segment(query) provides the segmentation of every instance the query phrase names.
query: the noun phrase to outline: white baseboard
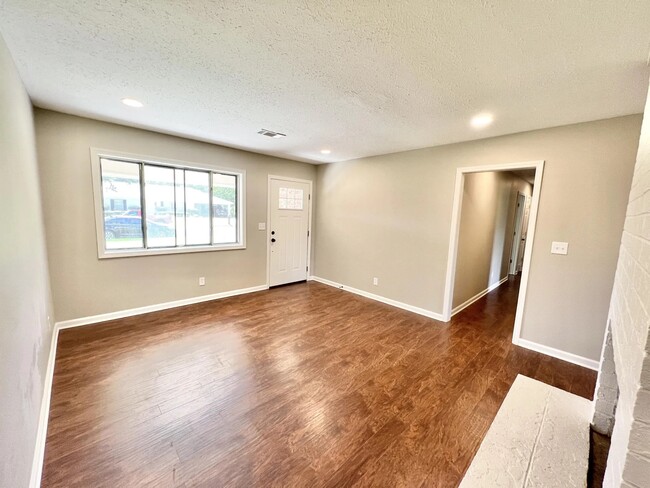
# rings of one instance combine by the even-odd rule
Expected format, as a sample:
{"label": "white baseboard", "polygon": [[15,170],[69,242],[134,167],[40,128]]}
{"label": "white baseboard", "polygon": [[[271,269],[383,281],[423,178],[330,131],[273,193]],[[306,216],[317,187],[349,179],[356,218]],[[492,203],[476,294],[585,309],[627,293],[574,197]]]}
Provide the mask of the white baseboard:
{"label": "white baseboard", "polygon": [[63,329],[105,322],[111,320],[198,303],[239,295],[261,291],[269,289],[267,284],[253,287],[228,291],[224,292],[157,304],[125,310],[64,321],[55,323],[53,330],[50,350],[44,384],[44,389],[37,432],[37,436],[29,488],[39,488],[41,481],[49,416],[54,371],[59,331]]}
{"label": "white baseboard", "polygon": [[63,329],[87,325],[143,314],[183,306],[209,301],[266,290],[269,288],[267,284],[258,286],[228,291],[168,302],[108,313],[57,322],[56,327]]}
{"label": "white baseboard", "polygon": [[[431,311],[410,305],[364,291],[315,276],[310,276],[308,280],[317,282],[359,295],[431,318],[442,321],[442,315]],[[575,364],[594,370],[598,371],[599,367],[599,362],[570,353],[522,339],[518,339],[515,344],[528,349]],[[508,276],[493,285],[485,291],[476,296],[459,306],[464,308],[507,281]]]}
{"label": "white baseboard", "polygon": [[478,300],[484,296],[497,288],[509,279],[507,275],[499,281],[491,285],[487,288],[464,302],[456,307],[452,309],[452,317]]}
{"label": "white baseboard", "polygon": [[48,360],[44,382],[44,387],[38,425],[36,443],[34,453],[30,482],[29,484],[30,488],[39,488],[41,483],[48,423],[51,398],[53,376],[55,363],[59,329],[55,323],[52,333],[51,345]]}
{"label": "white baseboard", "polygon": [[[131,316],[229,297],[244,294],[267,290],[267,285],[258,286],[152,305],[58,322],[54,325],[44,385],[44,392],[41,405],[35,450],[29,488],[39,488],[42,475],[54,370],[59,331],[63,329],[98,323]],[[307,279],[337,288],[402,309],[437,320],[442,322],[443,318],[441,314],[334,282],[315,276],[311,276]],[[516,345],[597,371],[599,367],[599,362],[570,353],[522,339],[517,339]],[[461,305],[459,310],[468,306],[506,281],[507,277],[485,291]]]}
{"label": "white baseboard", "polygon": [[440,321],[443,321],[442,314],[431,311],[388,298],[358,289],[345,285],[336,283],[326,279],[315,276],[309,276],[308,280],[317,282],[343,290],[374,300],[402,309]]}
{"label": "white baseboard", "polygon": [[593,360],[564,351],[519,338],[517,341],[512,340],[514,344],[524,348],[528,349],[569,362],[581,366],[597,371],[599,370],[599,361]]}

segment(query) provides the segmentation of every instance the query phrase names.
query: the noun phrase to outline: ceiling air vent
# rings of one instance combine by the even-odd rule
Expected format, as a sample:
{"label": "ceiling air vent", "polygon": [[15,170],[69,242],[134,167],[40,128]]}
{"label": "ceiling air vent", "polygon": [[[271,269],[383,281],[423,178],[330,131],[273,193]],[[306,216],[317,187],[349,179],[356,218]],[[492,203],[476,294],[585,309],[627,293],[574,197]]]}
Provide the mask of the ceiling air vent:
{"label": "ceiling air vent", "polygon": [[281,133],[265,129],[262,129],[257,133],[268,137],[275,138],[277,138],[286,137],[286,134]]}

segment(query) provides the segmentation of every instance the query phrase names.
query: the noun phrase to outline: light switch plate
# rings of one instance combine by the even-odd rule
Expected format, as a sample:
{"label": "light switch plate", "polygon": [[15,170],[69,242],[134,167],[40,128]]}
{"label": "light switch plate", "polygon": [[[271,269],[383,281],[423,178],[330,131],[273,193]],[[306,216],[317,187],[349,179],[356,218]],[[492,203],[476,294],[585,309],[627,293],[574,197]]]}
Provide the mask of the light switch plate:
{"label": "light switch plate", "polygon": [[568,244],[567,242],[563,242],[553,241],[552,243],[551,250],[552,255],[553,254],[566,255],[568,254]]}
{"label": "light switch plate", "polygon": [[258,223],[258,230],[262,231],[265,230],[266,230],[266,223],[264,222],[260,223]]}

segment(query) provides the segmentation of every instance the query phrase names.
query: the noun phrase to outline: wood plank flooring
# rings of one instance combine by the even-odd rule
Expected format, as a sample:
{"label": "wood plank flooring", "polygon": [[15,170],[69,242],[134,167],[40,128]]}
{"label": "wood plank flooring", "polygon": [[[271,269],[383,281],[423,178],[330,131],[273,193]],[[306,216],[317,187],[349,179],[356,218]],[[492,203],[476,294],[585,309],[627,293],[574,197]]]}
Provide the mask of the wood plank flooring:
{"label": "wood plank flooring", "polygon": [[444,324],[314,282],[307,283],[62,331],[57,353],[42,487],[119,487],[142,486],[170,487],[365,486],[450,487],[458,484],[518,372],[591,399],[597,373],[512,345],[511,339],[518,282],[511,280]]}

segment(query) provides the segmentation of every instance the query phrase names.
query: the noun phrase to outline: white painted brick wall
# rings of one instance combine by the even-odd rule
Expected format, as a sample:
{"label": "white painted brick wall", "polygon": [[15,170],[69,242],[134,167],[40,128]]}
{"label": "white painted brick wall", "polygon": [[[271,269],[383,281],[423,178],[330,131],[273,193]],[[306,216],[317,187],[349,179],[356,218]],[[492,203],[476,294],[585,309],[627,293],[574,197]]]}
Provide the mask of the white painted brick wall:
{"label": "white painted brick wall", "polygon": [[618,381],[616,376],[611,327],[611,320],[606,331],[606,335],[601,356],[601,361],[594,403],[594,413],[592,421],[593,429],[600,433],[611,436],[613,428],[617,401],[619,393],[618,386]]}
{"label": "white painted brick wall", "polygon": [[610,404],[612,373],[617,380],[619,393],[604,486],[609,488],[618,487],[642,488],[650,486],[650,258],[650,98],[646,106],[633,182],[631,189],[609,314],[615,369],[613,374],[606,346],[604,348],[596,394],[594,421],[595,428],[607,426]]}

